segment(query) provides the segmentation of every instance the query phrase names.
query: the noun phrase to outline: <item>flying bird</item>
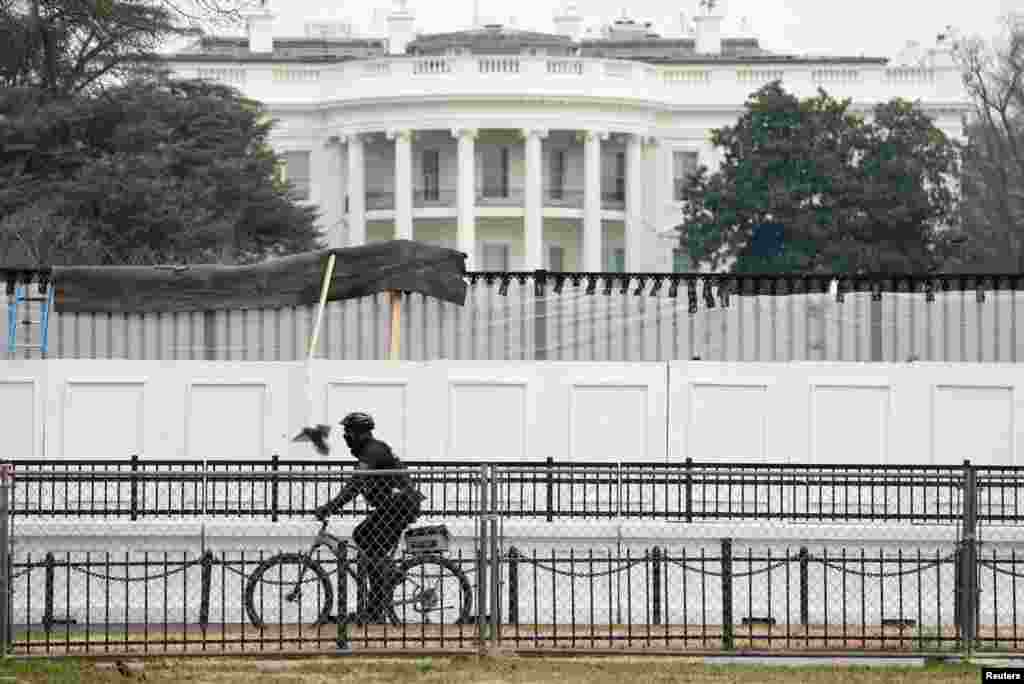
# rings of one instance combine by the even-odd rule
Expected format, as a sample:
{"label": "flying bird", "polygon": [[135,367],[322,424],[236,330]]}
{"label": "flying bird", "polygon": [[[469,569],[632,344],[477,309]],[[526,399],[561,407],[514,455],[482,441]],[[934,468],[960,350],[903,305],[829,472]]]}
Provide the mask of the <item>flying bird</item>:
{"label": "flying bird", "polygon": [[329,445],[325,442],[331,431],[331,426],[320,424],[314,427],[305,427],[293,438],[292,442],[301,442],[308,441],[312,442],[318,453],[326,456],[329,452]]}

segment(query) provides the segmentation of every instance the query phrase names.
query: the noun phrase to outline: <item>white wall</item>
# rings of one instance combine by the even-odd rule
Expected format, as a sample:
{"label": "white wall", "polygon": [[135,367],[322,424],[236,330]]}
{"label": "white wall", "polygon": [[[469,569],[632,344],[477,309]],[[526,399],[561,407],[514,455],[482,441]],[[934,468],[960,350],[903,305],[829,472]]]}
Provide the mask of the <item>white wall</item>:
{"label": "white wall", "polygon": [[933,363],[893,364],[805,363],[772,364],[684,363],[670,363],[669,460],[764,462],[778,463],[919,464],[958,465],[968,458],[976,465],[1024,465],[1024,424],[1017,412],[1024,414],[1024,368],[1009,364],[955,364]]}
{"label": "white wall", "polygon": [[275,363],[104,361],[55,360],[0,363],[0,405],[12,419],[7,426],[7,458],[126,458],[133,454],[151,458],[269,458],[274,452],[284,457],[309,458],[310,446],[289,441],[303,424],[336,423],[347,412],[361,409],[375,414],[380,434],[405,459],[535,460],[547,458],[581,461],[659,461],[665,459],[666,367],[659,363],[624,364],[472,362],[405,363],[332,361]]}
{"label": "white wall", "polygon": [[419,363],[372,361],[257,362],[56,360],[0,362],[0,406],[5,417],[6,458],[126,458],[132,454],[154,458],[228,458],[309,457],[308,445],[289,442],[300,426],[317,422],[334,423],[350,410],[369,410],[377,417],[380,435],[406,459],[536,460],[551,457],[563,462],[694,461],[959,464],[966,458],[977,464],[1024,465],[1024,421],[1017,415],[1024,407],[1024,369],[1014,364],[711,363],[707,362],[635,363],[453,361]]}

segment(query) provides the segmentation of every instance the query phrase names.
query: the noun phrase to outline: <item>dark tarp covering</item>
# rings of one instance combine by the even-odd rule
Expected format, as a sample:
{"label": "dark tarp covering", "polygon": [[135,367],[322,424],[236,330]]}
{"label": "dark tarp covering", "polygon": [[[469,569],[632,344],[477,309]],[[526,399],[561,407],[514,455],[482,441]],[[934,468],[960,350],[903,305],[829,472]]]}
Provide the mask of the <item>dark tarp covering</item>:
{"label": "dark tarp covering", "polygon": [[363,297],[387,290],[414,292],[460,305],[465,303],[467,285],[464,279],[466,254],[405,239],[350,248],[327,250],[279,258],[264,264],[236,267],[210,265],[177,267],[54,267],[55,309],[61,313],[162,313],[230,309],[278,308],[318,303],[329,254],[336,254],[335,268],[328,296],[329,301]]}

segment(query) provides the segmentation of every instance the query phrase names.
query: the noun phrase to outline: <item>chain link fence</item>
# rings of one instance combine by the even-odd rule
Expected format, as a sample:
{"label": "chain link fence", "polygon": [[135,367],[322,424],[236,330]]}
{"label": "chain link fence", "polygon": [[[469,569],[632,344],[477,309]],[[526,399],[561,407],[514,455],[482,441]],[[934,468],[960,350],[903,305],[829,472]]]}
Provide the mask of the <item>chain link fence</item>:
{"label": "chain link fence", "polygon": [[736,464],[732,463],[410,463],[401,477],[321,461],[171,462],[135,458],[126,461],[84,462],[21,460],[5,465],[0,503],[0,541],[7,558],[3,644],[14,654],[446,651],[664,651],[698,654],[762,651],[810,654],[846,652],[956,654],[973,651],[1024,652],[1018,597],[1024,577],[1024,469],[1013,467]]}

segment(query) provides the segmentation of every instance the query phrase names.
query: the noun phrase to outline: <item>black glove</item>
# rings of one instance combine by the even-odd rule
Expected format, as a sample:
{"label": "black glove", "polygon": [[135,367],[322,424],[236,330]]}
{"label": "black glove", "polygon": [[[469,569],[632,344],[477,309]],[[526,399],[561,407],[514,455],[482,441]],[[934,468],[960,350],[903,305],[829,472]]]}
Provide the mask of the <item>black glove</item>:
{"label": "black glove", "polygon": [[331,514],[330,504],[326,504],[316,508],[314,512],[315,517],[322,522],[326,520]]}

